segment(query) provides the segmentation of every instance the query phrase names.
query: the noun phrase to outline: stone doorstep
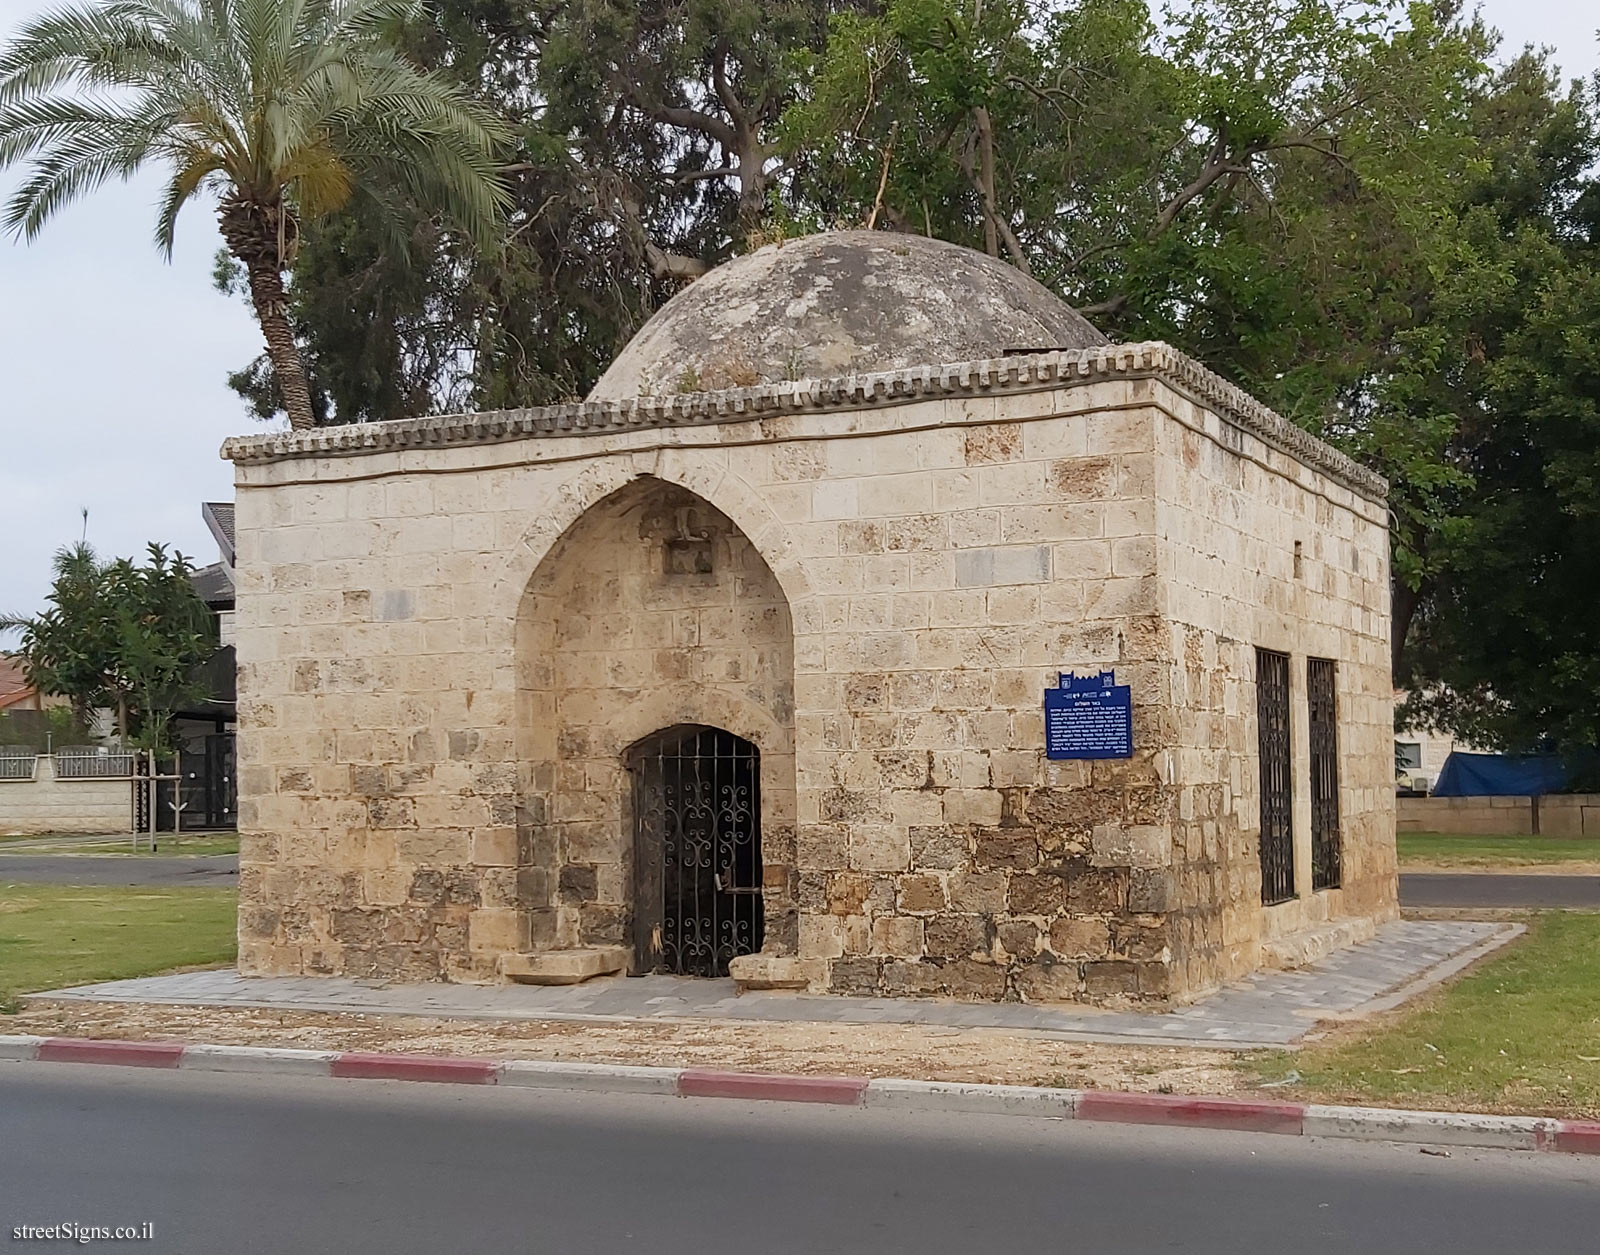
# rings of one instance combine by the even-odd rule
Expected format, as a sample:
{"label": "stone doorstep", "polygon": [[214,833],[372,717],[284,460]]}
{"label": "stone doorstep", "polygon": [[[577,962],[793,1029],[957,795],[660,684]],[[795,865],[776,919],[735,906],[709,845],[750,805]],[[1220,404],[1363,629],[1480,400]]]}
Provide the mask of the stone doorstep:
{"label": "stone doorstep", "polygon": [[497,963],[500,974],[513,982],[540,985],[574,985],[597,976],[616,974],[625,970],[629,959],[629,949],[619,946],[603,946],[531,953],[510,953],[502,955]]}
{"label": "stone doorstep", "polygon": [[188,1071],[250,1072],[618,1093],[649,1093],[679,1097],[815,1103],[900,1110],[1010,1115],[1368,1141],[1600,1155],[1600,1123],[1533,1117],[1305,1104],[1248,1098],[1088,1091],[1051,1088],[833,1076],[789,1075],[560,1062],[487,1059],[28,1036],[0,1036],[0,1061],[106,1064]]}
{"label": "stone doorstep", "polygon": [[1290,970],[1310,966],[1334,950],[1374,939],[1377,927],[1369,917],[1351,917],[1315,926],[1262,942],[1260,947],[1261,967],[1270,970]]}
{"label": "stone doorstep", "polygon": [[820,980],[822,963],[815,960],[805,960],[795,957],[754,953],[734,957],[729,964],[729,972],[738,992],[762,990],[804,990],[815,980]]}

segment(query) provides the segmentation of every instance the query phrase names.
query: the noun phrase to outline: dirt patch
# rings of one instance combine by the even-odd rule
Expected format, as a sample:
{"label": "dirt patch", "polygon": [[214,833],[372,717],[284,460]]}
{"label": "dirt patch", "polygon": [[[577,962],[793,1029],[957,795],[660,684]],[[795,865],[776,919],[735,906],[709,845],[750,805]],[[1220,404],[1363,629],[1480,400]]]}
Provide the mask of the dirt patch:
{"label": "dirt patch", "polygon": [[0,1018],[0,1033],[12,1033],[265,1046],[680,1067],[695,1066],[805,1074],[842,1074],[966,1082],[1056,1086],[1141,1092],[1232,1093],[1249,1081],[1234,1070],[1235,1057],[1226,1052],[1182,1048],[1084,1044],[994,1030],[929,1026],[705,1021],[467,1021],[430,1018],[181,1007],[160,1005],[31,1001],[19,1015]]}

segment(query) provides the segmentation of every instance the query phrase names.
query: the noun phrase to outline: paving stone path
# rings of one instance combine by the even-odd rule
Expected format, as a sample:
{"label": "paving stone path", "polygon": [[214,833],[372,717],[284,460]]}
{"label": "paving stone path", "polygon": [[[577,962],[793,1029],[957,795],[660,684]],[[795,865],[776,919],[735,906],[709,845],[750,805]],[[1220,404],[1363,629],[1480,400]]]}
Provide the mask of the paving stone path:
{"label": "paving stone path", "polygon": [[84,986],[40,995],[58,999],[504,1020],[643,1019],[647,1018],[925,1025],[1019,1031],[1092,1042],[1199,1045],[1240,1049],[1292,1045],[1324,1017],[1344,1018],[1394,1005],[1518,934],[1521,926],[1473,921],[1404,921],[1384,926],[1373,940],[1343,949],[1302,970],[1259,973],[1196,1004],[1161,1013],[1119,1012],[1082,1007],[809,996],[778,992],[735,994],[731,981],[654,976],[605,978],[570,987],[387,984],[338,978],[242,977],[232,970],[202,971]]}

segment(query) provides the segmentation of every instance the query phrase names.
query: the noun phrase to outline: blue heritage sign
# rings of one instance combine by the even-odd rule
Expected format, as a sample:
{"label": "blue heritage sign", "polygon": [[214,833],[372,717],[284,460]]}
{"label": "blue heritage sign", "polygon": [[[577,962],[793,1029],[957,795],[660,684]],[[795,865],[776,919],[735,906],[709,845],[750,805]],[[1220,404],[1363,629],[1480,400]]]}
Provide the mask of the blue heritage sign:
{"label": "blue heritage sign", "polygon": [[1059,673],[1057,689],[1044,691],[1046,753],[1048,760],[1130,758],[1132,751],[1131,687],[1116,684],[1113,670],[1082,677],[1069,673]]}

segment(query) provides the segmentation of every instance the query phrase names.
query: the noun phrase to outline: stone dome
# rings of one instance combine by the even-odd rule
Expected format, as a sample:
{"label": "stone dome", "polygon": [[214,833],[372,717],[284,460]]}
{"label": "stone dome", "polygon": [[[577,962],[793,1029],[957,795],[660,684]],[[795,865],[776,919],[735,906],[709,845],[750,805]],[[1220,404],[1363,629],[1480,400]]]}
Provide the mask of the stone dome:
{"label": "stone dome", "polygon": [[855,230],[823,233],[766,246],[713,269],[669,300],[638,332],[590,392],[589,400],[620,400],[1000,357],[1008,350],[1080,349],[1105,345],[1105,336],[1048,290],[1010,265],[965,247],[910,234]]}

